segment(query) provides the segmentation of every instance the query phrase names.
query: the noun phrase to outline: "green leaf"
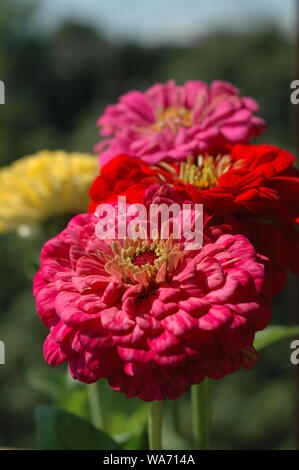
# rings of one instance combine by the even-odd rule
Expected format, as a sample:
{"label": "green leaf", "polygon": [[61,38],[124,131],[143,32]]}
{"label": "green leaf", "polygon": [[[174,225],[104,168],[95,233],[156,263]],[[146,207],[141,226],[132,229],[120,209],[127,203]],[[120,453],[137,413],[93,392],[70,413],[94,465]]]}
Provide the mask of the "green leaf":
{"label": "green leaf", "polygon": [[190,444],[181,436],[170,428],[166,430],[168,431],[163,433],[162,443],[163,445],[163,449],[168,450],[190,450]]}
{"label": "green leaf", "polygon": [[45,406],[41,406],[36,409],[35,416],[37,431],[37,438],[38,448],[43,450],[116,450],[121,448],[116,442],[103,432],[98,430],[87,421],[72,414],[54,407]]}
{"label": "green leaf", "polygon": [[101,401],[104,417],[105,429],[108,434],[112,436],[126,434],[134,435],[140,432],[147,423],[148,417],[148,404],[138,398],[127,398],[124,393],[113,391],[105,380],[101,380]]}
{"label": "green leaf", "polygon": [[90,420],[90,407],[87,393],[85,384],[79,384],[83,386],[77,388],[69,390],[67,389],[66,393],[64,393],[58,405],[63,410],[85,419]]}
{"label": "green leaf", "polygon": [[124,442],[122,442],[121,446],[123,450],[147,450],[148,448],[148,441],[147,426],[144,426],[142,430],[126,439]]}
{"label": "green leaf", "polygon": [[28,369],[26,372],[26,378],[30,387],[39,392],[51,397],[53,405],[59,408],[86,419],[90,419],[90,410],[87,392],[86,391],[86,385],[72,379],[69,372],[65,373],[63,370],[59,370],[48,367],[44,367],[43,369],[39,368]]}
{"label": "green leaf", "polygon": [[51,397],[56,403],[58,403],[63,392],[66,387],[65,375],[54,369],[52,370],[49,368],[43,367],[45,368],[31,368],[26,371],[26,378],[28,383],[31,388],[39,392]]}
{"label": "green leaf", "polygon": [[287,338],[292,337],[299,335],[299,325],[289,327],[281,326],[270,326],[264,330],[257,333],[255,337],[254,346],[256,350],[260,350],[270,345],[280,341]]}

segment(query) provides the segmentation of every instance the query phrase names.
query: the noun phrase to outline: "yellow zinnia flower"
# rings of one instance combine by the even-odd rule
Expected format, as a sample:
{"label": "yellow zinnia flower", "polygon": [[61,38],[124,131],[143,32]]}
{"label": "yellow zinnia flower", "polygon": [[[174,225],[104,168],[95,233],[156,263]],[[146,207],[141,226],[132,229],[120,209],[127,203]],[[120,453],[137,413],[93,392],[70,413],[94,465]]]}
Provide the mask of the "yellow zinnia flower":
{"label": "yellow zinnia flower", "polygon": [[24,157],[14,162],[10,166],[0,169],[0,233],[8,232],[24,225],[29,227],[50,217],[66,213],[74,214],[87,211],[89,202],[88,192],[92,181],[99,173],[97,158],[89,154],[69,153],[62,151],[51,151],[43,150],[34,155]]}

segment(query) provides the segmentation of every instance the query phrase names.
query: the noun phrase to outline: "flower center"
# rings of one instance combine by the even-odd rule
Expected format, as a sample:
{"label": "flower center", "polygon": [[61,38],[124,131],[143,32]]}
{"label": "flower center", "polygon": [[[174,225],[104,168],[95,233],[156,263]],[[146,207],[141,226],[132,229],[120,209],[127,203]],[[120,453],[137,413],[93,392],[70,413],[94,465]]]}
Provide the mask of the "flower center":
{"label": "flower center", "polygon": [[219,154],[216,158],[210,155],[199,155],[197,159],[197,165],[194,161],[194,157],[192,156],[187,157],[187,162],[182,162],[180,166],[180,179],[197,187],[200,189],[209,189],[215,187],[218,183],[220,176],[229,170],[239,168],[243,165],[243,161],[232,162],[231,155],[223,155]]}
{"label": "flower center", "polygon": [[168,108],[156,111],[156,122],[153,126],[155,130],[160,131],[167,127],[176,135],[180,127],[191,127],[193,123],[193,117],[191,111],[184,107],[168,107]]}
{"label": "flower center", "polygon": [[168,240],[143,240],[141,239],[133,240],[129,238],[125,238],[123,246],[117,241],[111,242],[111,247],[114,257],[109,257],[101,252],[97,254],[106,258],[105,270],[116,277],[124,283],[133,284],[141,284],[147,287],[151,285],[157,285],[170,279],[174,271],[184,256],[184,251],[181,251],[179,244],[175,244],[171,235]]}
{"label": "flower center", "polygon": [[148,252],[141,253],[136,256],[132,259],[132,263],[136,266],[144,266],[148,264],[153,265],[154,265],[154,262],[157,258],[157,256],[155,252],[153,251],[146,251]]}

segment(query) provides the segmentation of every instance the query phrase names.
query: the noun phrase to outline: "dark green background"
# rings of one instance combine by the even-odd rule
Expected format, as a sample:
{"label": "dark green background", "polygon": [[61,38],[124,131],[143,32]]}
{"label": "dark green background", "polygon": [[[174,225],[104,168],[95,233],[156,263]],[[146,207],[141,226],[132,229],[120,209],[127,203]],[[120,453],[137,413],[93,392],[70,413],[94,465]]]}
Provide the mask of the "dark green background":
{"label": "dark green background", "polygon": [[[293,134],[292,115],[296,108],[290,104],[290,83],[295,77],[295,46],[270,23],[242,35],[219,31],[186,47],[165,46],[152,48],[124,42],[113,44],[94,30],[84,25],[67,23],[49,35],[41,37],[30,27],[31,6],[21,7],[15,1],[1,0],[0,17],[0,78],[6,84],[6,104],[0,107],[0,165],[6,165],[24,155],[45,149],[91,152],[98,139],[96,120],[108,103],[115,102],[118,96],[133,88],[144,90],[156,81],[162,82],[174,77],[179,84],[189,79],[210,81],[216,78],[230,81],[240,88],[242,94],[255,97],[261,106],[261,115],[268,123],[268,129],[259,141],[278,145],[295,152]],[[33,413],[36,405],[55,403],[88,418],[89,410],[84,386],[75,387],[71,395],[67,390],[64,366],[54,370],[43,362],[42,345],[47,332],[37,317],[32,296],[32,278],[37,268],[39,252],[43,242],[64,227],[65,220],[50,220],[29,239],[20,239],[14,233],[0,237],[0,338],[6,344],[6,366],[0,366],[0,446],[36,447]],[[260,353],[260,362],[253,372],[242,371],[215,383],[213,389],[214,399],[212,448],[236,449],[281,448],[295,448],[294,426],[294,407],[295,395],[294,378],[295,366],[290,365],[290,341],[285,341]],[[273,312],[273,323],[292,324],[294,281],[290,280],[286,289],[275,300]],[[139,407],[138,400],[128,401],[114,393],[113,398],[114,420],[122,422],[114,427],[107,415],[111,434],[124,428],[126,412],[130,415]],[[189,396],[181,398],[178,426],[186,440],[190,439],[190,421]]]}

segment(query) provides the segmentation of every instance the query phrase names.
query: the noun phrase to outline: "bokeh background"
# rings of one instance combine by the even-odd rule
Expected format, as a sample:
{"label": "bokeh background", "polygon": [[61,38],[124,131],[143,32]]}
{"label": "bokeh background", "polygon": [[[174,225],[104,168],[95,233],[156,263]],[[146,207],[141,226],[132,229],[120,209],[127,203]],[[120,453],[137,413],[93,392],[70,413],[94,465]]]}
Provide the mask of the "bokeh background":
{"label": "bokeh background", "polygon": [[[115,0],[1,0],[0,15],[0,78],[6,84],[6,104],[0,107],[0,165],[4,166],[21,157],[42,149],[90,152],[98,139],[96,120],[108,103],[115,102],[118,96],[134,88],[144,90],[152,84],[174,78],[179,84],[189,79],[210,81],[216,78],[230,81],[238,87],[243,95],[253,96],[261,106],[261,115],[268,122],[268,128],[259,141],[278,145],[296,153],[296,106],[290,104],[290,82],[296,78],[296,20],[298,12],[295,0],[254,0],[250,2],[189,0],[182,2],[170,0],[144,2]],[[32,293],[32,278],[37,269],[39,254],[43,242],[63,228],[68,216],[48,221],[34,230],[32,236],[25,238],[13,233],[0,236],[0,338],[6,345],[6,364],[0,366],[0,446],[35,448],[34,409],[38,404],[54,403],[83,417],[90,417],[87,388],[68,379],[65,366],[53,369],[43,362],[42,345],[47,332],[36,315]],[[293,449],[298,447],[298,389],[295,385],[296,367],[290,364],[290,341],[286,340],[261,352],[258,364],[253,372],[242,371],[214,383],[213,392],[214,398],[212,444],[213,449]],[[121,436],[128,430],[134,431],[145,424],[147,407],[137,400],[127,400],[120,394],[111,392],[103,385],[107,432]],[[174,448],[184,448],[191,439],[189,397],[180,398],[180,408],[174,419],[168,419],[164,437],[166,448],[171,435]],[[292,325],[296,320],[296,291],[294,279],[290,278],[285,291],[276,297],[273,310],[273,324]],[[166,408],[170,417],[171,402]]]}

